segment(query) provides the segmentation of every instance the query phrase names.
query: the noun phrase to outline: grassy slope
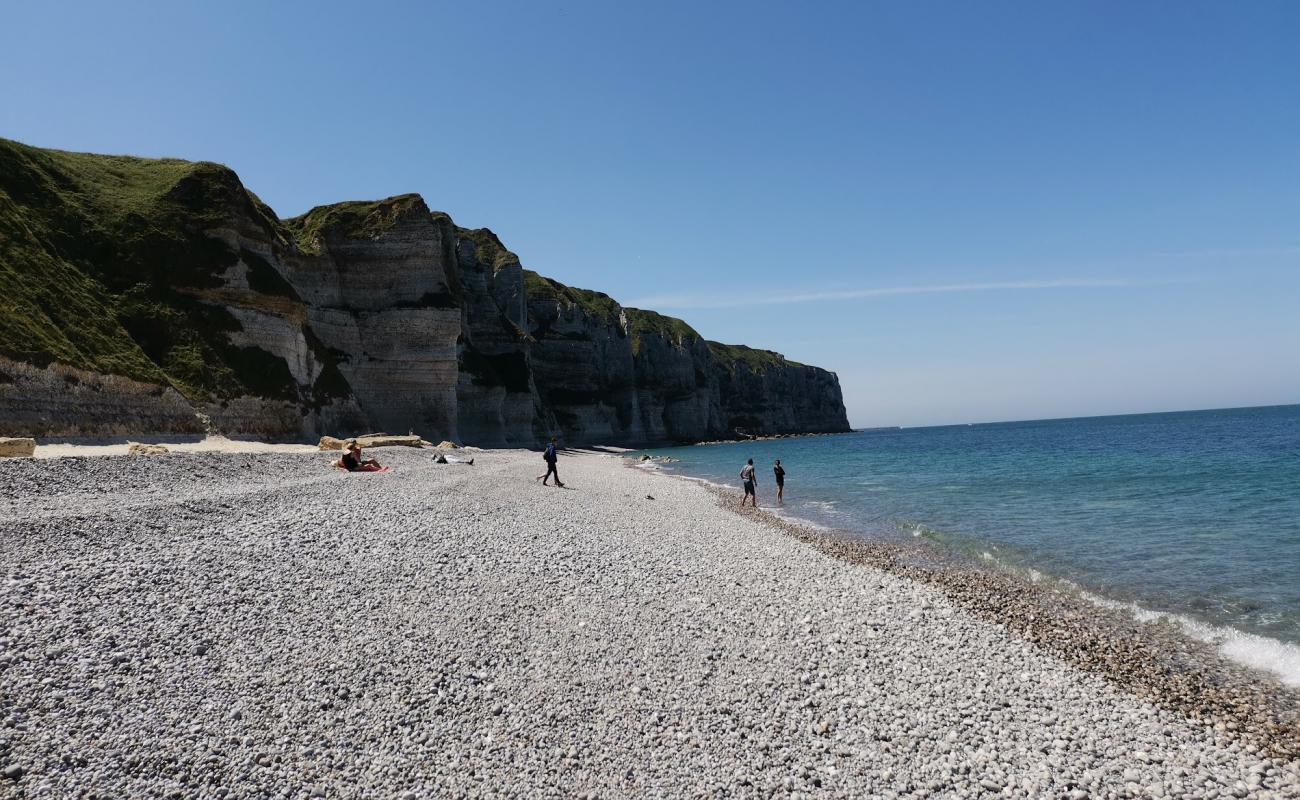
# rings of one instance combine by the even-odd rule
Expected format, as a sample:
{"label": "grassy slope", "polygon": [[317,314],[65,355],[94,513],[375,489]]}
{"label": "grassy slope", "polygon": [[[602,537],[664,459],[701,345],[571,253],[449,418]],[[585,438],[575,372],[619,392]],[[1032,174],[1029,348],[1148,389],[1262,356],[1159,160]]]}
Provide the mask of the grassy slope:
{"label": "grassy slope", "polygon": [[663,315],[653,311],[633,308],[623,308],[628,322],[629,333],[632,337],[633,356],[639,354],[641,338],[645,336],[660,336],[680,347],[684,342],[701,339],[700,335],[688,324],[680,319]]}
{"label": "grassy slope", "polygon": [[200,304],[186,293],[218,286],[217,276],[238,258],[225,245],[204,235],[203,229],[226,222],[236,207],[277,235],[273,214],[243,188],[231,170],[212,163],[90,155],[39,149],[0,139],[0,354],[41,365],[56,361],[85,369],[175,386],[191,398],[228,397],[249,392],[265,396],[288,396],[294,389],[285,364],[264,351],[230,346],[225,335],[239,323],[222,309]]}
{"label": "grassy slope", "polygon": [[510,251],[491,230],[486,228],[476,229],[469,229],[456,227],[458,237],[474,243],[475,256],[479,263],[489,268],[494,272],[506,267],[519,265],[520,261],[517,255]]}
{"label": "grassy slope", "polygon": [[576,306],[591,316],[613,325],[618,325],[621,306],[606,294],[595,291],[570,287],[529,270],[524,270],[525,291],[529,300],[553,300],[567,307]]}
{"label": "grassy slope", "polygon": [[320,253],[321,234],[326,230],[353,239],[365,239],[372,238],[389,229],[400,216],[416,208],[427,212],[423,199],[417,194],[406,194],[375,201],[350,201],[316,207],[301,216],[285,220],[283,224],[291,232],[300,250],[309,253]]}
{"label": "grassy slope", "polygon": [[761,372],[772,368],[788,366],[801,367],[805,365],[786,359],[782,354],[771,351],[756,349],[741,345],[730,345],[709,341],[708,346],[714,358],[734,372],[741,363],[747,366],[751,372]]}

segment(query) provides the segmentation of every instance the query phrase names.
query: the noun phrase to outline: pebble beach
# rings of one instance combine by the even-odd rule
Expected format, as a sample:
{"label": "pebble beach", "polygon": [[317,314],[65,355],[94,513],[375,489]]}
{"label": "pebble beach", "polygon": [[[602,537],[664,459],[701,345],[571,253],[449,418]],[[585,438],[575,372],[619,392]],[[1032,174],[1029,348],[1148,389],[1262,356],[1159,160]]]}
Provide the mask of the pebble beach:
{"label": "pebble beach", "polygon": [[333,453],[175,453],[168,456],[25,459],[0,463],[0,796],[23,798],[600,797],[1300,797],[1300,763],[1229,726],[1195,718],[1080,663],[912,573],[840,554],[759,514],[737,515],[706,487],[595,453],[561,457],[562,490],[533,481],[545,468],[538,453],[474,451],[475,465],[437,465],[427,449],[379,448],[366,452],[394,468],[387,474],[345,474],[329,468]]}

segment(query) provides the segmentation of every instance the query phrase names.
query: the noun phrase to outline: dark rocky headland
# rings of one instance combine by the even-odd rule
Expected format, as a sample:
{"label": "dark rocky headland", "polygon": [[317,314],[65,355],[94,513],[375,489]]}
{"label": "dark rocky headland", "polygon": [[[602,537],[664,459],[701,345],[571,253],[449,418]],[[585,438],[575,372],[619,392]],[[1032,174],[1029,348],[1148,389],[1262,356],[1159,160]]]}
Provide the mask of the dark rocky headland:
{"label": "dark rocky headland", "polygon": [[284,221],[242,185],[234,171],[214,163],[81,154],[42,149],[0,139],[0,431],[11,436],[63,437],[206,433],[292,439],[414,429],[426,437],[490,446],[526,446],[557,433],[571,444],[681,442],[849,429],[836,374],[767,351],[706,341],[684,321],[621,305],[603,293],[570,287],[528,271],[489,229],[463,229],[415,195],[319,207]]}

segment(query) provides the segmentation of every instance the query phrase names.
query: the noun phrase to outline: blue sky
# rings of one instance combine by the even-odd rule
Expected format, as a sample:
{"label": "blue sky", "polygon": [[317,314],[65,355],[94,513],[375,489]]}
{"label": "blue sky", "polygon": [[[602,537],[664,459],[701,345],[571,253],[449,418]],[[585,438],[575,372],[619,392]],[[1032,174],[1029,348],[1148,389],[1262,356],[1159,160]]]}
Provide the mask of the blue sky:
{"label": "blue sky", "polygon": [[323,203],[416,191],[464,225],[492,227],[528,266],[565,282],[683,317],[709,338],[767,348],[838,371],[854,425],[909,425],[1300,402],[1300,2],[658,3],[15,3],[0,28],[0,135],[52,148],[220,160],[285,217]]}

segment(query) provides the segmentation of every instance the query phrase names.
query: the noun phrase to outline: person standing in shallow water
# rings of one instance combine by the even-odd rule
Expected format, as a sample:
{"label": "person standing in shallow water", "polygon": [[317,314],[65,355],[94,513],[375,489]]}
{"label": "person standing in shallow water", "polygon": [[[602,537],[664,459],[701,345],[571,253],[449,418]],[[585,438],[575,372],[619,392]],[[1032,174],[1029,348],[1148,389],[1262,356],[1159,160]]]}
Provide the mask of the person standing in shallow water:
{"label": "person standing in shallow water", "polygon": [[756,474],[752,457],[741,470],[740,475],[743,481],[745,496],[742,500],[742,508],[744,507],[746,499],[751,500],[753,508],[757,508],[756,487]]}
{"label": "person standing in shallow water", "polygon": [[546,474],[543,476],[538,476],[536,480],[541,481],[544,485],[548,485],[550,476],[554,475],[557,487],[563,488],[564,484],[560,480],[558,476],[557,465],[558,458],[556,437],[551,437],[550,441],[545,450],[544,455],[544,459],[548,465]]}
{"label": "person standing in shallow water", "polygon": [[777,491],[777,500],[779,505],[783,505],[783,492],[785,471],[781,464],[780,459],[776,459],[774,465],[774,472]]}

